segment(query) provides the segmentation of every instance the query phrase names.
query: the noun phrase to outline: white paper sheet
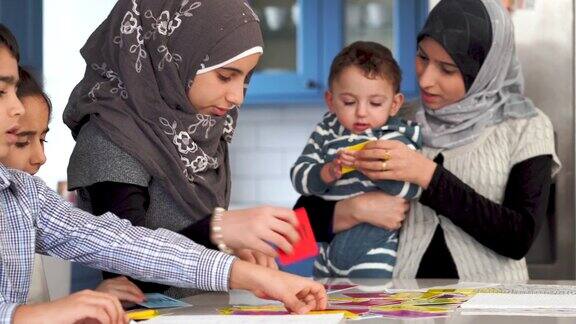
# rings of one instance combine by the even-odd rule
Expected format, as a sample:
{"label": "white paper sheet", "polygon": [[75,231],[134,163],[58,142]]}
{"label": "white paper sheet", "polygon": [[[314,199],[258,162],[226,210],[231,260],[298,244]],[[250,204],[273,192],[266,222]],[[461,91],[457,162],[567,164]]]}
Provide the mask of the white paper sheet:
{"label": "white paper sheet", "polygon": [[564,295],[542,294],[503,294],[481,293],[476,295],[466,302],[461,305],[460,309],[535,309],[572,309],[576,310],[576,295]]}
{"label": "white paper sheet", "polygon": [[283,324],[287,323],[294,324],[337,324],[344,323],[344,319],[343,314],[323,314],[321,315],[243,315],[239,316],[221,315],[202,315],[162,316],[140,323],[153,324],[188,324],[192,323],[213,324],[225,324],[229,323],[234,324]]}
{"label": "white paper sheet", "polygon": [[576,310],[556,309],[510,309],[506,310],[502,309],[467,309],[459,312],[459,314],[465,316],[469,315],[480,316],[524,316],[547,317],[576,317]]}
{"label": "white paper sheet", "polygon": [[[576,286],[566,285],[555,285],[533,284],[504,284],[494,288],[496,293],[519,294],[532,294],[555,295],[576,295]],[[490,291],[486,291],[487,294]]]}

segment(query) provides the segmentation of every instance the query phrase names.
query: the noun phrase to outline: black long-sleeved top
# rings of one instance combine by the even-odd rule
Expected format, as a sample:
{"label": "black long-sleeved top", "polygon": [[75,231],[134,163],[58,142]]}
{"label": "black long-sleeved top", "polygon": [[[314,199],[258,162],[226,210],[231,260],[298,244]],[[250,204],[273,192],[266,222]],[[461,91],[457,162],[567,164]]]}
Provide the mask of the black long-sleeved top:
{"label": "black long-sleeved top", "polygon": [[[420,202],[446,217],[482,244],[499,254],[514,259],[520,259],[525,256],[532,244],[545,217],[551,181],[552,158],[549,154],[531,158],[514,165],[509,176],[502,204],[498,204],[484,197],[459,179],[449,171],[442,167],[443,158],[440,154],[435,160],[438,164],[428,187],[422,194]],[[438,227],[430,244],[421,262],[417,277],[422,278],[457,278],[456,267],[447,247],[442,229]],[[332,220],[336,202],[328,201],[312,196],[307,197],[301,196],[295,207],[305,207],[310,215],[311,224],[318,240],[330,242],[333,236],[332,229]]]}
{"label": "black long-sleeved top", "polygon": [[[129,184],[112,182],[100,182],[86,188],[89,193],[94,214],[99,215],[109,211],[115,214],[121,218],[129,220],[134,226],[146,226],[145,221],[145,217],[149,204],[150,197],[147,188],[141,186]],[[210,241],[210,218],[208,217],[199,221],[180,231],[179,233],[193,240],[197,243],[213,249],[217,249],[215,245]]]}

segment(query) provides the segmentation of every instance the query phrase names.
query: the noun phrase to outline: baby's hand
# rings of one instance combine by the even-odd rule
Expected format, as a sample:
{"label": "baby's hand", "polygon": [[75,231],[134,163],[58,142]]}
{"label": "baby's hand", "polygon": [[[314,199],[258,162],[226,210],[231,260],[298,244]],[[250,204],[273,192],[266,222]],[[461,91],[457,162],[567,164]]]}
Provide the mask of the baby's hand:
{"label": "baby's hand", "polygon": [[321,171],[321,177],[324,183],[329,184],[333,183],[335,181],[340,179],[343,175],[342,171],[342,167],[354,167],[355,160],[355,152],[342,149],[337,154],[334,160],[324,165]]}
{"label": "baby's hand", "polygon": [[322,181],[326,184],[330,184],[337,180],[341,178],[342,174],[342,169],[340,163],[338,159],[336,159],[332,161],[327,163],[322,167],[320,175],[321,175]]}
{"label": "baby's hand", "polygon": [[355,156],[355,152],[344,149],[339,151],[336,159],[341,166],[348,167],[353,167],[356,159]]}

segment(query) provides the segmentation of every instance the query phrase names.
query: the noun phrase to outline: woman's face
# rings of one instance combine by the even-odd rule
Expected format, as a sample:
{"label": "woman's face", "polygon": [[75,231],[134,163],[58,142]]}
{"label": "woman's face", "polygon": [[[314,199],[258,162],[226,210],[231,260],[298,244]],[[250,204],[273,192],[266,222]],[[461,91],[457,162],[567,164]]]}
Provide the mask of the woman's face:
{"label": "woman's face", "polygon": [[424,37],[418,45],[418,49],[415,63],[421,98],[426,107],[433,109],[440,109],[450,104],[458,102],[465,97],[466,91],[463,77],[459,69],[450,56],[439,43],[430,38]]}
{"label": "woman's face", "polygon": [[24,107],[25,111],[19,121],[20,127],[17,134],[17,140],[15,144],[10,147],[8,155],[0,161],[8,167],[24,171],[33,175],[37,173],[39,169],[46,161],[46,157],[44,151],[45,138],[48,131],[49,113],[49,109],[45,100],[40,96],[27,96],[20,99]]}
{"label": "woman's face", "polygon": [[193,81],[192,85],[188,91],[188,98],[193,107],[201,114],[216,116],[225,116],[229,110],[236,106],[240,106],[243,102],[244,98],[244,88],[246,78],[255,67],[261,55],[262,54],[253,54],[235,61],[222,67],[196,76]]}

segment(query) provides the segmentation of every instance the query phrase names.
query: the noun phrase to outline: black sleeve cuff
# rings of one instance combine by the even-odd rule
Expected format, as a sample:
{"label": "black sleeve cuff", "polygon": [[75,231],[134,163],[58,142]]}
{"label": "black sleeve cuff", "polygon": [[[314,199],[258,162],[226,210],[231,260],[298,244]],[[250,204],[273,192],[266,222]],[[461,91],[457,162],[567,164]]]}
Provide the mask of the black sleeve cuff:
{"label": "black sleeve cuff", "polygon": [[301,196],[295,204],[294,209],[302,207],[306,209],[315,237],[318,242],[329,242],[334,238],[333,227],[333,219],[336,201],[327,201],[321,198],[314,196]]}
{"label": "black sleeve cuff", "polygon": [[179,232],[181,234],[192,240],[197,243],[202,245],[208,248],[218,250],[218,248],[214,245],[210,239],[210,227],[211,217],[207,217],[187,227]]}

